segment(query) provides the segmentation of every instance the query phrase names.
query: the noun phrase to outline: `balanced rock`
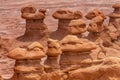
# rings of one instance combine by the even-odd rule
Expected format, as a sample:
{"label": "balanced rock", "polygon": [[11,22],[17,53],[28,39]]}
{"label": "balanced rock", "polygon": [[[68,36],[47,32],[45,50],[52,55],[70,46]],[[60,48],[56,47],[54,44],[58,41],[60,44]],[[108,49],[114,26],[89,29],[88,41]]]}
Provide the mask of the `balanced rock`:
{"label": "balanced rock", "polygon": [[[69,29],[69,24],[71,20],[79,19],[82,18],[82,13],[79,11],[73,11],[66,9],[59,9],[53,13],[53,16],[54,18],[59,20],[58,23],[58,29],[54,32],[51,33],[51,38],[60,40],[65,36],[69,34],[70,34]],[[59,36],[58,37],[58,35],[59,35]]]}
{"label": "balanced rock", "polygon": [[34,42],[34,43],[30,45],[26,48],[17,48],[13,50],[10,52],[9,51],[8,57],[16,60],[15,65],[14,71],[15,71],[14,75],[13,76],[10,80],[40,80],[41,78],[41,74],[43,74],[44,70],[43,66],[40,64],[41,58],[45,57],[45,51],[44,53],[43,48],[41,44],[37,42]]}
{"label": "balanced rock", "polygon": [[27,7],[23,7],[21,10],[21,14],[22,12],[21,17],[26,20],[26,27],[25,34],[22,36],[18,37],[18,40],[23,41],[35,40],[33,41],[38,40],[49,38],[48,37],[49,32],[47,27],[45,23],[44,22],[46,10],[41,8],[42,9],[37,10],[35,7],[31,6],[25,6]]}
{"label": "balanced rock", "polygon": [[[109,14],[110,20],[109,21],[109,25],[110,27],[113,26],[113,28],[114,28],[118,31],[114,32],[111,30],[108,31],[115,33],[112,35],[115,35],[117,33],[116,37],[117,35],[117,39],[120,35],[120,3],[116,3],[118,4],[114,4],[112,7],[114,8],[114,11],[113,12]],[[115,38],[114,40],[116,40]]]}
{"label": "balanced rock", "polygon": [[90,24],[89,25],[87,30],[89,31],[88,38],[90,40],[95,42],[98,41],[98,45],[100,43],[99,40],[102,40],[103,43],[101,45],[107,46],[111,46],[112,42],[112,40],[109,34],[109,30],[106,25],[103,24],[106,17],[105,16],[102,11],[98,10],[95,9],[95,10],[90,11],[86,16],[86,18],[91,20]]}
{"label": "balanced rock", "polygon": [[46,54],[47,56],[47,58],[45,62],[46,69],[45,67],[46,70],[44,71],[48,72],[52,72],[60,69],[59,62],[58,64],[59,55],[61,55],[62,51],[59,43],[58,40],[49,39],[48,42],[48,49]]}
{"label": "balanced rock", "polygon": [[77,66],[81,65],[82,67],[81,62],[84,61],[91,61],[91,55],[90,57],[91,50],[95,49],[96,47],[96,45],[92,42],[86,39],[79,39],[77,36],[69,35],[67,36],[61,40],[61,45],[63,53],[61,54],[60,61],[60,65],[61,69],[65,69],[69,67],[79,65]]}

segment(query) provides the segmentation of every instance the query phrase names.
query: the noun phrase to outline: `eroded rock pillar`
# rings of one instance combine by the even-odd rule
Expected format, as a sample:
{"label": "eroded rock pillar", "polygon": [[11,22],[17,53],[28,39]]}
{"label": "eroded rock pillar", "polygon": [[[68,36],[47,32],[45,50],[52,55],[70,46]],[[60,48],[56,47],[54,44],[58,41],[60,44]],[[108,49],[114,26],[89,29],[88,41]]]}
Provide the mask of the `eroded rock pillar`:
{"label": "eroded rock pillar", "polygon": [[21,10],[21,17],[26,20],[26,27],[25,34],[17,39],[19,39],[20,40],[25,41],[28,40],[26,41],[32,40],[30,41],[35,40],[39,40],[44,38],[48,38],[49,35],[47,26],[44,22],[46,10],[45,9],[41,9],[37,10],[35,7],[31,6],[26,6],[28,7],[23,7]]}
{"label": "eroded rock pillar", "polygon": [[58,41],[58,40],[49,39],[48,42],[48,49],[46,54],[47,56],[47,60],[46,58],[45,64],[46,66],[45,71],[49,73],[52,72],[59,70],[60,70],[59,59],[59,57],[62,52],[60,45]]}
{"label": "eroded rock pillar", "polygon": [[45,57],[45,52],[44,54],[43,48],[41,44],[37,42],[35,42],[33,43],[26,48],[17,48],[13,50],[10,52],[9,51],[8,57],[16,60],[14,70],[14,74],[12,78],[9,80],[40,80],[41,78],[41,76],[44,72],[44,68],[40,63],[42,57]]}
{"label": "eroded rock pillar", "polygon": [[69,30],[69,24],[71,20],[82,18],[82,13],[80,11],[76,11],[74,12],[67,9],[61,9],[57,10],[57,11],[53,13],[53,17],[56,19],[58,19],[58,29],[54,32],[52,32],[50,37],[54,39],[56,39],[60,40],[65,36],[71,33],[69,32],[68,28]]}
{"label": "eroded rock pillar", "polygon": [[81,65],[85,62],[86,64],[88,61],[88,63],[92,61],[92,59],[90,55],[91,51],[91,50],[96,48],[96,45],[88,40],[86,39],[79,39],[77,36],[69,35],[67,36],[61,40],[61,45],[63,53],[61,54],[60,61],[60,66],[62,70],[65,69],[76,66],[87,66],[85,65]]}

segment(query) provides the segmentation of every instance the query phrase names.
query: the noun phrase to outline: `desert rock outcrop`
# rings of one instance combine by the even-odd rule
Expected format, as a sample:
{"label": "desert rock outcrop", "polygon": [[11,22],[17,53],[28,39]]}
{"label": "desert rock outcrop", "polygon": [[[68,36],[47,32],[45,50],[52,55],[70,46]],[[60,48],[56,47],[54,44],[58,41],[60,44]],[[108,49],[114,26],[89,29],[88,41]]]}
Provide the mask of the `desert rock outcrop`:
{"label": "desert rock outcrop", "polygon": [[27,40],[27,41],[30,40],[38,40],[43,38],[47,38],[49,34],[47,26],[44,22],[46,10],[42,8],[38,10],[34,7],[32,6],[25,6],[27,7],[23,7],[21,10],[21,17],[26,20],[26,27],[25,34],[17,39],[20,40],[24,40],[22,41]]}
{"label": "desert rock outcrop", "polygon": [[45,61],[46,68],[45,69],[46,72],[53,72],[59,70],[60,70],[59,59],[59,57],[62,53],[61,47],[59,41],[57,40],[49,39],[48,42],[48,49],[46,55],[47,55],[47,59]]}
{"label": "desert rock outcrop", "polygon": [[103,59],[101,63],[98,65],[94,65],[90,67],[77,69],[78,70],[70,71],[69,74],[69,79],[67,80],[119,80],[120,79],[119,75],[120,75],[119,69],[120,71],[120,58],[114,57],[108,57],[104,59]]}
{"label": "desert rock outcrop", "polygon": [[[69,34],[70,34],[69,29],[68,31],[69,27],[69,24],[71,20],[79,19],[82,18],[82,13],[79,11],[74,11],[74,12],[70,10],[66,9],[60,9],[56,11],[55,11],[52,16],[56,19],[58,19],[58,29],[54,32],[51,33],[51,38],[60,40],[65,36]],[[58,35],[59,35],[59,36],[58,37]]]}
{"label": "desert rock outcrop", "polygon": [[63,53],[61,54],[60,61],[60,65],[61,69],[65,69],[69,67],[79,65],[80,67],[82,60],[84,62],[89,61],[87,62],[92,61],[91,56],[90,57],[91,50],[95,49],[96,47],[96,45],[92,42],[86,39],[79,39],[77,36],[69,35],[65,37],[61,40],[61,46]]}
{"label": "desert rock outcrop", "polygon": [[82,33],[86,32],[87,30],[85,21],[81,19],[76,19],[78,20],[71,20],[69,24],[69,30],[70,34],[77,35],[80,37],[82,37]]}
{"label": "desert rock outcrop", "polygon": [[41,76],[44,72],[44,68],[40,63],[42,57],[45,57],[45,52],[44,54],[43,48],[41,44],[37,42],[35,42],[33,43],[26,48],[17,48],[13,50],[10,52],[9,51],[8,57],[16,60],[15,65],[14,72],[15,72],[13,76],[10,80],[40,80],[41,78],[40,74]]}

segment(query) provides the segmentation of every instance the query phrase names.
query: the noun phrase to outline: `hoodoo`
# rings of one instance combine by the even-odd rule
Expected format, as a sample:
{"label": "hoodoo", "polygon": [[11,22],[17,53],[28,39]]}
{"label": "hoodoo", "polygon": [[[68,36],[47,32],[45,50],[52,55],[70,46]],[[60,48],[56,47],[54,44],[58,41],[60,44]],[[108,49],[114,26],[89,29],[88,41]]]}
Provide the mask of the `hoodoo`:
{"label": "hoodoo", "polygon": [[[70,10],[66,9],[60,9],[56,11],[55,11],[52,16],[56,19],[58,19],[58,28],[55,32],[51,33],[51,38],[60,40],[67,35],[70,34],[69,29],[69,24],[71,20],[79,19],[82,18],[82,13],[79,11],[74,11],[74,12]],[[58,35],[59,35],[59,36],[58,37]]]}
{"label": "hoodoo", "polygon": [[49,39],[48,42],[48,49],[46,54],[47,56],[47,58],[45,62],[46,68],[45,67],[46,71],[47,72],[51,72],[55,71],[60,70],[59,60],[58,60],[60,55],[62,54],[61,46],[60,45],[58,41],[58,40]]}
{"label": "hoodoo", "polygon": [[15,64],[14,71],[15,72],[13,76],[10,80],[40,80],[41,78],[41,76],[44,72],[44,68],[40,63],[42,57],[45,57],[45,54],[43,50],[43,46],[39,43],[37,42],[35,42],[33,43],[26,48],[17,48],[9,52],[8,57],[16,60]]}
{"label": "hoodoo", "polygon": [[115,40],[119,39],[117,38],[120,37],[120,3],[116,3],[118,4],[114,4],[112,7],[114,8],[114,11],[113,12],[109,14],[110,19],[109,22],[109,27],[108,27],[110,31],[110,36]]}
{"label": "hoodoo", "polygon": [[31,6],[26,6],[28,7],[23,7],[21,10],[21,15],[22,13],[21,17],[26,20],[26,27],[25,34],[17,39],[25,41],[24,40],[30,41],[28,40],[38,40],[46,38],[48,38],[48,34],[49,36],[48,31],[47,25],[44,23],[45,16],[47,15],[45,15],[46,11],[45,9],[41,9],[37,10],[35,7]]}
{"label": "hoodoo", "polygon": [[61,40],[61,46],[63,53],[61,54],[60,61],[60,65],[61,69],[65,69],[69,67],[76,66],[81,66],[81,63],[84,62],[88,61],[88,62],[92,61],[91,56],[90,57],[91,50],[95,49],[96,47],[96,45],[92,42],[86,39],[79,39],[77,36],[69,35],[65,37]]}

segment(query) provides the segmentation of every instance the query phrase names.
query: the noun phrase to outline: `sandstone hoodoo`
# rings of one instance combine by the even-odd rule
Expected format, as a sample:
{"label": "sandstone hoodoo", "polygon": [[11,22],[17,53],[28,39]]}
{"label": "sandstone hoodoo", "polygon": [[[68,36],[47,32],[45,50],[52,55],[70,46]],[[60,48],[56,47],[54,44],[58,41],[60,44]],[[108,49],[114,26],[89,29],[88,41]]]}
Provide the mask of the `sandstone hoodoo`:
{"label": "sandstone hoodoo", "polygon": [[41,58],[45,57],[45,52],[43,51],[43,47],[40,43],[36,42],[33,43],[26,48],[19,48],[13,49],[13,50],[9,52],[8,57],[16,60],[15,64],[14,71],[15,72],[13,76],[10,80],[40,80],[41,78],[41,76],[44,72],[44,67],[40,64]]}
{"label": "sandstone hoodoo", "polygon": [[77,66],[82,66],[82,64],[80,63],[85,62],[91,62],[92,60],[90,55],[91,51],[92,50],[96,48],[96,45],[92,42],[86,39],[79,39],[77,36],[69,35],[65,37],[61,40],[61,46],[63,53],[61,54],[60,61],[60,65],[61,69],[65,69],[69,67],[75,66],[79,65]]}
{"label": "sandstone hoodoo", "polygon": [[60,70],[60,66],[58,61],[60,61],[58,59],[62,52],[60,44],[58,40],[49,39],[48,42],[48,49],[46,54],[47,56],[47,58],[45,62],[46,67],[45,70],[47,72],[52,72],[58,70]]}
{"label": "sandstone hoodoo", "polygon": [[[51,33],[51,38],[60,40],[65,36],[69,34],[70,34],[68,28],[69,30],[69,24],[71,20],[79,19],[82,18],[82,13],[79,11],[73,11],[66,9],[58,9],[58,10],[54,12],[52,16],[56,19],[58,19],[58,28],[55,32]],[[59,35],[59,36],[58,37],[58,35]]]}
{"label": "sandstone hoodoo", "polygon": [[47,38],[49,34],[47,26],[44,22],[46,10],[42,8],[42,9],[37,10],[35,7],[31,6],[25,6],[27,7],[23,7],[21,10],[21,17],[26,20],[26,27],[25,34],[17,39],[24,40],[38,40],[43,38]]}
{"label": "sandstone hoodoo", "polygon": [[104,31],[106,27],[103,23],[105,19],[105,16],[102,11],[98,10],[99,9],[93,9],[95,10],[91,10],[85,17],[90,20],[91,20],[87,30],[88,30],[89,33],[88,38],[91,38],[89,39],[94,41],[97,40],[100,36],[100,34]]}
{"label": "sandstone hoodoo", "polygon": [[71,34],[80,36],[81,37],[82,37],[82,33],[86,32],[87,30],[85,21],[81,19],[76,19],[78,20],[71,20],[69,24],[69,29],[68,29]]}
{"label": "sandstone hoodoo", "polygon": [[110,35],[115,41],[120,35],[120,3],[116,3],[118,4],[114,4],[112,7],[114,8],[114,11],[113,12],[109,14],[110,19],[109,22]]}

